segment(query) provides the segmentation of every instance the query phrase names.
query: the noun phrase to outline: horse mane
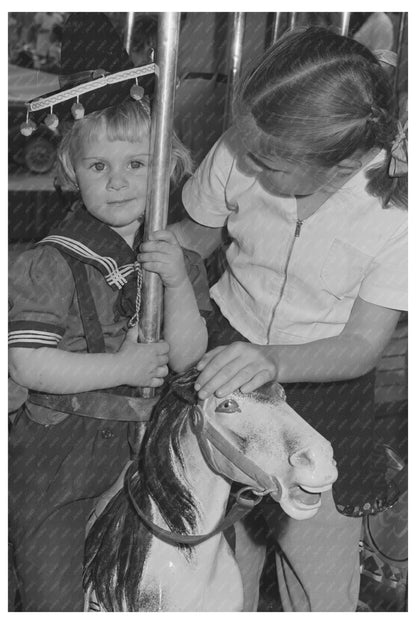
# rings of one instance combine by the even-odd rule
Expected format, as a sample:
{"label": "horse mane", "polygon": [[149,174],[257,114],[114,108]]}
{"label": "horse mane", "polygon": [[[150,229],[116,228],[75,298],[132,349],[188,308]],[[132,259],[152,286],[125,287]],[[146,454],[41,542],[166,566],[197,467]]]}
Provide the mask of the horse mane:
{"label": "horse mane", "polygon": [[157,405],[152,417],[152,426],[148,428],[142,443],[139,468],[144,486],[151,497],[156,503],[163,518],[171,531],[185,534],[196,527],[196,507],[195,502],[188,488],[183,481],[183,475],[178,475],[177,467],[184,468],[184,458],[181,451],[180,441],[185,428],[188,424],[191,411],[196,402],[196,392],[192,389],[195,378],[194,369],[184,374],[177,376],[171,381],[169,389]]}
{"label": "horse mane", "polygon": [[[137,611],[147,596],[140,596],[140,583],[151,540],[151,533],[137,515],[127,492],[127,482],[133,498],[140,503],[141,509],[151,519],[151,497],[156,504],[163,518],[170,530],[184,534],[196,527],[197,511],[194,499],[178,475],[175,464],[183,468],[183,458],[180,447],[180,439],[198,397],[192,385],[199,374],[195,368],[171,378],[154,409],[141,446],[138,459],[129,466],[125,476],[124,487],[114,496],[91,528],[86,540],[84,571],[84,589],[92,587],[100,604],[108,611]],[[184,545],[177,546],[189,553],[191,547]]]}

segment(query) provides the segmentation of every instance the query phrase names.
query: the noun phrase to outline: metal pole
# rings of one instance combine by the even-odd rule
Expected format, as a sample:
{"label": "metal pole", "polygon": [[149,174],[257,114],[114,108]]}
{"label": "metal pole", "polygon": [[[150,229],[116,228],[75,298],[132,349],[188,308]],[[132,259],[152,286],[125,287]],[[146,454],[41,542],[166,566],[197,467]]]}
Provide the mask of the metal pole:
{"label": "metal pole", "polygon": [[403,12],[400,17],[399,31],[398,33],[396,50],[397,56],[396,66],[395,70],[394,79],[394,92],[396,99],[396,104],[397,110],[399,107],[399,74],[400,66],[402,59],[402,53],[404,34],[405,30],[407,13]]}
{"label": "metal pole", "polygon": [[341,35],[346,36],[348,36],[350,20],[350,17],[351,13],[349,12],[342,12],[341,17]]}
{"label": "metal pole", "polygon": [[[159,68],[159,74],[156,78],[156,95],[152,115],[151,144],[151,163],[148,181],[145,226],[145,239],[155,230],[165,229],[167,223],[171,164],[171,143],[173,124],[174,103],[180,22],[180,12],[175,12],[160,13],[158,30],[157,64]],[[163,294],[162,284],[159,275],[145,271],[143,283],[143,304],[140,322],[144,341],[148,343],[159,341],[160,333]],[[153,397],[153,389],[145,388],[142,393],[145,398]]]}
{"label": "metal pole", "polygon": [[274,13],[274,14],[272,26],[272,38],[271,45],[272,45],[276,42],[278,38],[278,34],[280,26],[281,18],[281,13],[279,12]]}
{"label": "metal pole", "polygon": [[127,15],[126,19],[125,42],[125,47],[126,51],[130,54],[131,50],[132,38],[134,22],[135,13],[133,12],[128,12]]}
{"label": "metal pole", "polygon": [[295,28],[296,22],[297,13],[295,12],[291,12],[290,15],[290,30],[292,30]]}
{"label": "metal pole", "polygon": [[245,21],[245,13],[238,12],[233,14],[233,19],[231,40],[228,51],[229,56],[228,63],[228,76],[226,96],[225,114],[224,119],[224,131],[227,129],[231,122],[232,114],[232,103],[237,81],[241,70],[242,52],[244,35]]}

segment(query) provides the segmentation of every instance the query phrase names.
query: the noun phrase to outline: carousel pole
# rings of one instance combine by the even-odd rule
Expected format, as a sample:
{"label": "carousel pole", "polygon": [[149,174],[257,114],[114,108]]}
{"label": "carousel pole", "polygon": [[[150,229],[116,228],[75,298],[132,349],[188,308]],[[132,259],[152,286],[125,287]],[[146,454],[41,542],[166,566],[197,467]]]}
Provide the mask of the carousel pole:
{"label": "carousel pole", "polygon": [[271,45],[272,43],[272,45],[277,42],[281,19],[281,12],[277,12],[273,14]]}
{"label": "carousel pole", "polygon": [[349,12],[342,12],[341,15],[341,35],[346,36],[348,36],[350,20],[350,17],[351,13]]}
{"label": "carousel pole", "polygon": [[131,50],[132,38],[134,22],[135,13],[133,12],[128,12],[126,17],[125,38],[125,48],[128,54],[130,54]]}
{"label": "carousel pole", "polygon": [[[150,233],[156,230],[165,229],[167,223],[171,162],[171,146],[176,78],[180,17],[180,12],[166,12],[159,15],[158,34],[157,61],[159,71],[156,75],[156,95],[152,113],[151,136],[151,161],[147,191],[144,239],[148,239]],[[143,304],[141,313],[140,324],[144,342],[149,343],[158,341],[160,337],[163,289],[160,277],[154,273],[144,271],[142,300]],[[142,388],[142,394],[144,398],[151,398],[154,394],[154,388]]]}
{"label": "carousel pole", "polygon": [[403,12],[400,16],[399,30],[398,33],[396,49],[397,58],[394,77],[394,92],[396,99],[396,105],[399,109],[399,74],[400,66],[402,59],[403,42],[406,24],[407,13]]}
{"label": "carousel pole", "polygon": [[245,21],[245,14],[241,12],[233,13],[233,19],[231,40],[228,49],[228,75],[224,121],[224,131],[229,127],[232,117],[232,103],[237,81],[239,77],[241,68]]}

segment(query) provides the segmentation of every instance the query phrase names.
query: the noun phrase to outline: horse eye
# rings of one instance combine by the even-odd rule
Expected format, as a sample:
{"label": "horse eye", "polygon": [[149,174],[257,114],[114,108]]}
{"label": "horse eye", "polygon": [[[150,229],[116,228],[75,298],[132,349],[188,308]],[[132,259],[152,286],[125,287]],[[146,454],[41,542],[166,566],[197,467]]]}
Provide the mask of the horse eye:
{"label": "horse eye", "polygon": [[231,399],[226,399],[216,407],[215,412],[222,413],[228,413],[241,412],[241,410],[238,405],[238,404],[235,400]]}

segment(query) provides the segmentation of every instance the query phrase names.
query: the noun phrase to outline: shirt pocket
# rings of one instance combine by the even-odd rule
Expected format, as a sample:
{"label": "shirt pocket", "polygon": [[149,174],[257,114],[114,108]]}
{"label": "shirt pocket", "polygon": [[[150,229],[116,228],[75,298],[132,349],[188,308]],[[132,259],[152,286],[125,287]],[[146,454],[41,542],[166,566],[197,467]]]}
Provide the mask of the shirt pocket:
{"label": "shirt pocket", "polygon": [[342,299],[358,289],[365,275],[366,270],[373,259],[370,255],[366,254],[348,243],[340,239],[334,239],[330,247],[321,269],[321,279],[323,284],[323,288],[338,299]]}

